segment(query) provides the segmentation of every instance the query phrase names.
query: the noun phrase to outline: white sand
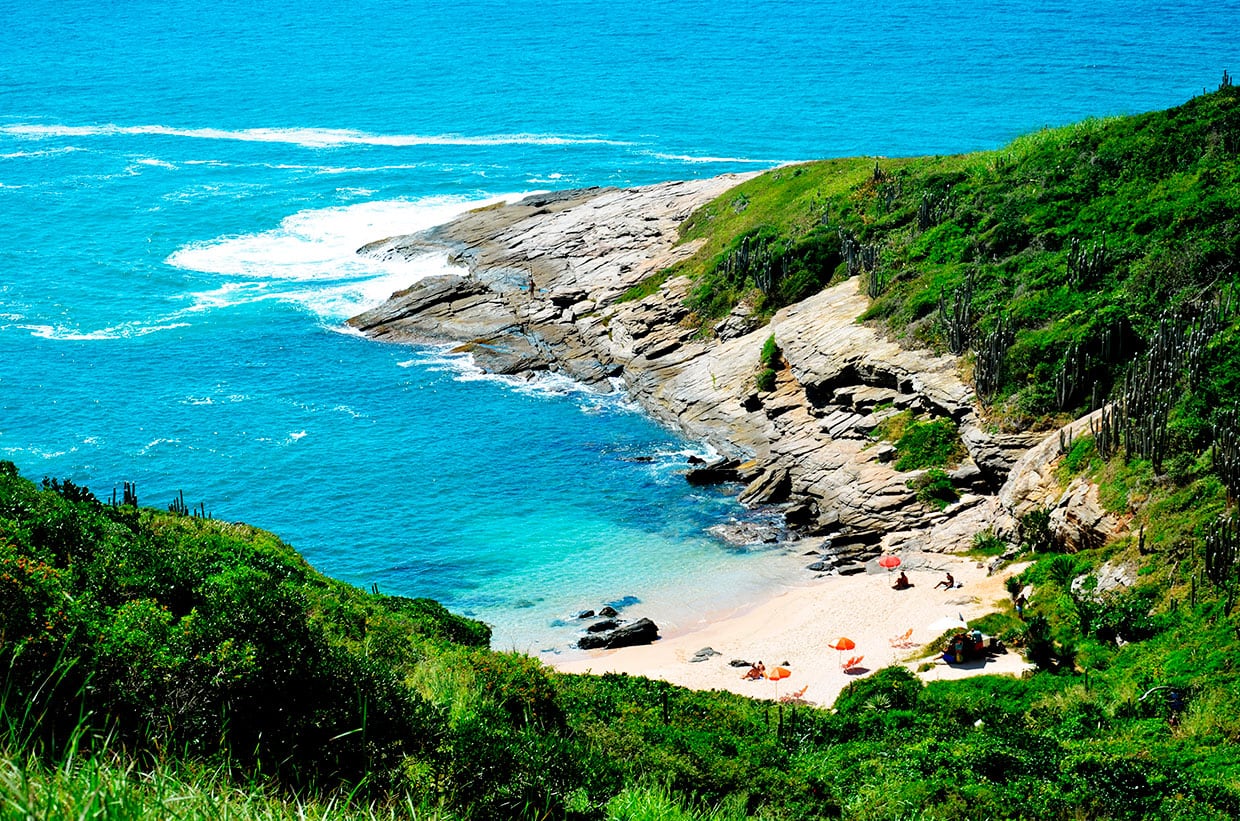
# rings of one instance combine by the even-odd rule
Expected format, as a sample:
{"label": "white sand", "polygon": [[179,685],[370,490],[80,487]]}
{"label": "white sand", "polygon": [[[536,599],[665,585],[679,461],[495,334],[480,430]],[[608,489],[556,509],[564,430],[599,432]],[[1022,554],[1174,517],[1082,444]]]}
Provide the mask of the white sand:
{"label": "white sand", "polygon": [[[652,645],[594,652],[578,659],[543,659],[560,671],[578,673],[620,672],[660,679],[698,690],[720,689],[761,698],[773,698],[806,688],[803,699],[827,707],[851,680],[895,663],[905,663],[913,670],[930,659],[921,658],[922,646],[958,624],[1004,607],[1009,598],[1003,580],[1020,568],[1010,568],[991,576],[973,560],[934,554],[905,554],[903,567],[914,587],[899,591],[890,588],[900,570],[816,580],[806,586],[787,590],[746,612],[720,617],[700,629],[661,638]],[[1009,651],[984,663],[953,667],[939,661],[921,675],[926,681],[995,673],[1018,675],[1028,666],[1017,651]],[[778,665],[791,669],[791,676],[778,682],[743,680],[743,670],[728,665],[732,659],[764,662],[768,670]],[[856,643],[856,649],[839,653],[827,646],[843,635]],[[911,628],[913,647],[893,647],[891,640]],[[950,591],[936,585],[949,569],[960,586]],[[709,646],[720,653],[703,662],[689,661],[700,650]],[[862,664],[846,673],[840,668],[840,661],[863,655]]]}

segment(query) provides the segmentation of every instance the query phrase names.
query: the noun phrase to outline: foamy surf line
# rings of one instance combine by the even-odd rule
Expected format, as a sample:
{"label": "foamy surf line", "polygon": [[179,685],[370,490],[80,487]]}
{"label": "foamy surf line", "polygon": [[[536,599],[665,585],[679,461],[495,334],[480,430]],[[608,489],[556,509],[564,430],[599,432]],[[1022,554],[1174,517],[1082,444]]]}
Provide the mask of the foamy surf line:
{"label": "foamy surf line", "polygon": [[113,124],[81,126],[18,124],[0,127],[0,134],[35,139],[66,137],[72,138],[153,135],[196,139],[289,144],[310,148],[327,148],[356,145],[398,147],[421,146],[496,146],[519,145],[547,146],[586,145],[607,145],[624,146],[632,143],[593,136],[534,134],[463,135],[457,134],[431,135],[402,134],[384,135],[344,129],[288,128],[258,128],[234,130],[207,128],[182,128],[160,125],[125,126]]}
{"label": "foamy surf line", "polygon": [[405,259],[381,259],[357,254],[358,248],[383,238],[416,233],[446,222],[473,208],[526,196],[529,192],[476,198],[434,197],[417,200],[386,200],[300,211],[282,219],[278,225],[258,232],[187,243],[166,258],[166,265],[222,278],[193,296],[201,308],[220,308],[263,299],[277,299],[301,305],[324,320],[335,324],[378,304],[392,294],[421,278],[449,271],[447,253],[428,252]]}

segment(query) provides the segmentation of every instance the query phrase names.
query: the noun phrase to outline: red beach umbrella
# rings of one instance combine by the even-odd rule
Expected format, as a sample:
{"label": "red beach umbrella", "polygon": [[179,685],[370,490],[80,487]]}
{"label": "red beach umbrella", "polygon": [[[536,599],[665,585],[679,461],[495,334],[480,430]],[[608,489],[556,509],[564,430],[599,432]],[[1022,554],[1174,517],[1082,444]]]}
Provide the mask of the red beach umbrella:
{"label": "red beach umbrella", "polygon": [[878,561],[878,565],[889,570],[893,569],[901,564],[901,560],[899,557],[892,555],[883,555]]}

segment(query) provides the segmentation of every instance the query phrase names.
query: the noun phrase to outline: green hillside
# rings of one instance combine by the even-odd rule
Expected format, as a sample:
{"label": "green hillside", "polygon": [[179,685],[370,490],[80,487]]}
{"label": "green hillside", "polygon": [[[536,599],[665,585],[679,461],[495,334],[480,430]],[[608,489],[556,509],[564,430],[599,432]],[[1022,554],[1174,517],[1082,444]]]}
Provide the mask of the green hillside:
{"label": "green hillside", "polygon": [[[704,329],[740,301],[767,314],[844,276],[857,276],[875,295],[869,317],[909,345],[959,350],[997,426],[1049,426],[1113,399],[1091,434],[1064,443],[1060,478],[1090,477],[1105,507],[1131,520],[1130,535],[1071,554],[1049,537],[1044,510],[1027,516],[1016,539],[1027,567],[1013,584],[1035,589],[1022,620],[1008,602],[977,625],[1025,653],[1040,669],[1029,679],[987,677],[927,684],[895,667],[855,682],[830,709],[797,708],[624,676],[561,676],[531,658],[488,650],[489,629],[429,601],[367,592],[324,578],[274,535],[249,527],[139,506],[131,496],[109,503],[71,482],[26,480],[12,463],[0,463],[0,818],[818,819],[1125,818],[1228,819],[1240,816],[1240,531],[1235,516],[1240,353],[1229,289],[1240,272],[1240,91],[1226,86],[1169,111],[1087,123],[1028,136],[999,152],[940,158],[838,160],[776,169],[739,187],[693,215],[684,234],[707,242],[677,270],[697,278],[692,304]],[[1103,591],[1102,566],[1125,569],[1136,582]],[[978,555],[1007,547],[992,534],[980,533]]]}

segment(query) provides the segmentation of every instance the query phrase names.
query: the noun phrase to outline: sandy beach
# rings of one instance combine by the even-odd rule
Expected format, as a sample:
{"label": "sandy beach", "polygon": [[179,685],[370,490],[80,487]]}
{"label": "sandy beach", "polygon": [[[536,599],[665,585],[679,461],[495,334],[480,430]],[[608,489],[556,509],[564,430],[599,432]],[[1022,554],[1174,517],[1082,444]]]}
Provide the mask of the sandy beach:
{"label": "sandy beach", "polygon": [[[1009,651],[986,662],[954,667],[922,656],[924,645],[952,627],[1005,606],[1009,598],[1003,582],[1017,567],[988,576],[984,564],[951,555],[905,553],[902,567],[891,573],[874,565],[867,574],[816,579],[803,586],[788,589],[747,611],[714,620],[699,629],[663,637],[652,645],[591,652],[587,657],[568,660],[544,659],[561,672],[601,674],[615,672],[661,679],[688,688],[704,690],[719,689],[760,698],[775,698],[804,689],[803,701],[829,707],[841,690],[852,681],[891,664],[905,663],[913,670],[930,660],[934,666],[918,675],[927,681],[996,673],[1019,675],[1028,666],[1017,651]],[[792,674],[781,681],[743,679],[745,669],[729,666],[736,659],[787,667]],[[856,648],[842,653],[828,646],[841,636],[853,640]],[[891,589],[900,569],[905,570],[913,586],[903,590]],[[935,585],[950,571],[959,586],[950,590]],[[840,663],[858,655],[864,658],[846,673]],[[692,660],[705,647],[718,652],[705,660]],[[912,629],[908,642],[892,642]]]}

